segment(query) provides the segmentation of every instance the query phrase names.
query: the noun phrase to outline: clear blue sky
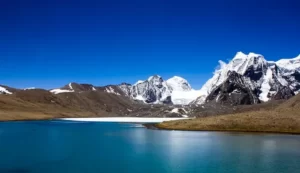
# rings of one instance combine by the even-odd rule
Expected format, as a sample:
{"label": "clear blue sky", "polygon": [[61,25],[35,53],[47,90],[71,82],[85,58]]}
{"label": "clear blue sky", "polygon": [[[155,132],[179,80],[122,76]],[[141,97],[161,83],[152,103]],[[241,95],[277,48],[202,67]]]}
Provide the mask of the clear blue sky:
{"label": "clear blue sky", "polygon": [[188,79],[194,88],[200,88],[205,81],[210,78],[220,59],[225,61],[232,58],[237,51],[262,53],[268,60],[276,60],[283,57],[296,57],[300,52],[300,2],[288,0],[251,0],[247,1],[239,0],[184,0],[180,1],[174,0],[81,0],[18,0],[2,0],[0,7],[0,83],[15,87],[32,87],[55,88],[72,81],[83,83],[91,83],[95,85],[116,84],[123,82],[133,83],[140,79],[145,79],[154,74],[158,74],[166,78],[177,75]]}

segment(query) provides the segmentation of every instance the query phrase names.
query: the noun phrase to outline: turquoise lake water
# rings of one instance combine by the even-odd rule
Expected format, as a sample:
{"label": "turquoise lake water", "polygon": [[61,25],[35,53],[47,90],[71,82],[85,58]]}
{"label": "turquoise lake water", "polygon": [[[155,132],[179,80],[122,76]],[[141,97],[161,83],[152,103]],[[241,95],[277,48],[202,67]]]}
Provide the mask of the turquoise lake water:
{"label": "turquoise lake water", "polygon": [[152,130],[148,130],[140,125],[130,124],[108,123],[72,122],[62,121],[39,121],[37,122],[4,122],[0,123],[0,173],[118,173],[122,172],[135,173],[233,173],[300,173],[300,136],[294,135],[262,134],[207,132],[168,131]]}

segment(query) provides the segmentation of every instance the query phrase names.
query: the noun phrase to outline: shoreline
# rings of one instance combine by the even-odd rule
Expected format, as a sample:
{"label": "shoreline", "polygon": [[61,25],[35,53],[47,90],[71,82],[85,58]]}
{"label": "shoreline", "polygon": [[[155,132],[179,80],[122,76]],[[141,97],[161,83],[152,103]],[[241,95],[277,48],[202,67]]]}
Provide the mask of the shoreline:
{"label": "shoreline", "polygon": [[205,129],[185,129],[165,128],[159,126],[160,123],[152,123],[150,124],[143,124],[147,129],[156,130],[173,131],[179,131],[202,132],[216,132],[233,133],[237,133],[254,134],[278,134],[295,135],[300,135],[300,132],[293,132],[275,131],[266,131],[248,130],[250,131],[242,130],[223,130],[213,129],[209,130]]}
{"label": "shoreline", "polygon": [[[155,117],[157,118],[151,117],[99,117],[95,118],[94,116],[90,118],[48,118],[28,119],[8,120],[0,121],[1,122],[10,122],[43,121],[53,121],[57,120],[64,121],[90,122],[105,122],[128,123],[135,123],[142,124],[145,128],[153,130],[182,131],[215,132],[238,133],[244,133],[267,134],[283,134],[296,135],[300,135],[300,131],[291,129],[273,130],[275,129],[260,128],[264,130],[250,129],[252,128],[244,129],[228,129],[230,128],[225,129],[220,126],[219,129],[216,125],[214,128],[208,126],[204,128],[198,127],[191,127],[185,126],[179,127],[177,126],[179,123],[194,122],[200,119],[175,118],[167,118],[159,117],[161,118]],[[205,118],[199,118],[204,122]]]}
{"label": "shoreline", "polygon": [[87,117],[67,118],[63,117],[61,118],[26,118],[14,119],[0,120],[0,122],[7,122],[34,121],[53,121],[58,120],[62,121],[87,122],[107,122],[126,123],[130,123],[147,124],[145,123],[153,124],[170,121],[183,120],[192,119],[190,118],[186,118],[182,117],[178,118],[170,117]]}
{"label": "shoreline", "polygon": [[250,112],[234,114],[216,116],[204,117],[188,120],[166,122],[155,124],[155,127],[164,130],[170,130],[193,131],[206,131],[229,132],[239,132],[246,133],[244,132],[255,133],[267,133],[290,134],[300,134],[300,116],[298,112],[294,112],[268,111],[257,111],[255,112]]}

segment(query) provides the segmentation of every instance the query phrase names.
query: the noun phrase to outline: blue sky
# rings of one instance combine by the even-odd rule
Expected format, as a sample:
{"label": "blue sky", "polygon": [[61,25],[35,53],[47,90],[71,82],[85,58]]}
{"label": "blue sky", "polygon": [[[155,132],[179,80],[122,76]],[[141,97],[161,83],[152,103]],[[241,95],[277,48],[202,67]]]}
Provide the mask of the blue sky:
{"label": "blue sky", "polygon": [[61,86],[72,81],[97,85],[116,84],[123,82],[133,83],[140,79],[145,79],[151,75],[158,74],[166,78],[178,75],[187,79],[194,88],[200,88],[205,81],[210,78],[219,60],[227,60],[232,58],[237,51],[261,53],[269,60],[275,60],[285,57],[296,57],[300,52],[300,4],[295,0],[253,0],[249,1],[235,0],[214,0],[196,1],[186,0],[182,1],[172,0],[111,0],[107,1],[101,0],[18,0],[3,0],[0,7],[0,83],[15,87],[32,87],[53,88]]}

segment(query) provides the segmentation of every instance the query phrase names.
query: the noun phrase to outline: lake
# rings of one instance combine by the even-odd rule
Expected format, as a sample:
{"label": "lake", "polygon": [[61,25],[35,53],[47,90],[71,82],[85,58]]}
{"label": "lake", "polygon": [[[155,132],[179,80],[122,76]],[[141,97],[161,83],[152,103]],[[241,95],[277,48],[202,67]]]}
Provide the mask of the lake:
{"label": "lake", "polygon": [[135,173],[227,173],[300,173],[300,136],[295,135],[240,133],[204,132],[171,131],[149,130],[138,124],[99,122],[86,122],[64,121],[38,121],[16,122],[4,122],[0,123],[0,173],[118,173],[122,172]]}

